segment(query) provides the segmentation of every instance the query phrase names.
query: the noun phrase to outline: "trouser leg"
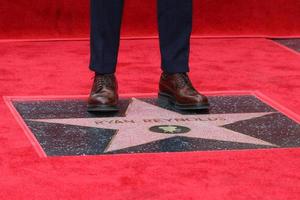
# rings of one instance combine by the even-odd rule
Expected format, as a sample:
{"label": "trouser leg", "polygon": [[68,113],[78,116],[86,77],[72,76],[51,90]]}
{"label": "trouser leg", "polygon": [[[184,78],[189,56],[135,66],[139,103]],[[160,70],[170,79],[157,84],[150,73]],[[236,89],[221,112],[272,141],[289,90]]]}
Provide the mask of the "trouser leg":
{"label": "trouser leg", "polygon": [[123,0],[90,0],[91,6],[91,16],[90,49],[90,53],[91,57],[89,66],[91,70],[97,73],[105,74],[114,73],[116,69],[120,37],[120,31],[122,18],[123,8]]}
{"label": "trouser leg", "polygon": [[189,70],[189,61],[190,41],[190,37],[192,29],[192,0],[158,0],[158,16],[159,32],[160,40],[161,62],[161,67],[163,71],[171,73],[188,72]]}

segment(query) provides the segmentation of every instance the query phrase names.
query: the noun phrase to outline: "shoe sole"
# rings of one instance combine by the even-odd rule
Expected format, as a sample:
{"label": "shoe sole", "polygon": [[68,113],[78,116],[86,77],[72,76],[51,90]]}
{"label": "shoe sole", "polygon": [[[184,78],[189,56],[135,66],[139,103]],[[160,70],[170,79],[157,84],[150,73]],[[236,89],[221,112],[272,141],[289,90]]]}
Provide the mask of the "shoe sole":
{"label": "shoe sole", "polygon": [[183,104],[177,103],[175,99],[171,96],[165,93],[159,92],[158,95],[158,99],[160,103],[166,103],[171,106],[178,110],[208,110],[210,106],[210,104],[209,103],[201,104]]}
{"label": "shoe sole", "polygon": [[115,112],[119,111],[119,108],[116,106],[109,106],[105,105],[102,105],[98,106],[88,106],[87,109],[88,112]]}

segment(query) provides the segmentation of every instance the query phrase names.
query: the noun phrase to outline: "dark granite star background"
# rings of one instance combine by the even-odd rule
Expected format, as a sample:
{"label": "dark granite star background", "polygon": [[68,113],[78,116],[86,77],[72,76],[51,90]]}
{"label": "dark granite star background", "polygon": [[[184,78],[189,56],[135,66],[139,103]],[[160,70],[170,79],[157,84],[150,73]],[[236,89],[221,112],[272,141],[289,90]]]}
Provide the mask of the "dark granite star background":
{"label": "dark granite star background", "polygon": [[[128,98],[120,100],[120,112],[113,114],[99,114],[97,115],[86,112],[86,105],[85,100],[67,99],[65,100],[50,100],[28,101],[14,101],[13,104],[25,122],[39,142],[45,153],[49,156],[91,155],[104,154],[105,149],[117,132],[113,130],[67,125],[38,122],[30,121],[29,119],[80,118],[86,118],[124,116],[129,102]],[[254,96],[248,95],[244,96],[214,96],[208,97],[212,105],[209,114],[244,113],[267,112],[276,112],[262,117],[237,122],[232,124],[224,125],[225,128],[251,136],[277,145],[280,147],[296,147],[300,146],[300,126],[295,122],[258,99]],[[193,151],[222,150],[245,149],[272,148],[269,146],[211,140],[195,138],[177,137],[156,141],[141,145],[106,153],[107,154],[130,153],[170,152]],[[174,110],[167,105],[159,105],[156,99],[148,98],[140,98],[145,102],[162,107],[169,110]],[[176,111],[182,114],[192,114],[189,112],[184,112]],[[200,114],[196,112],[195,115]]]}

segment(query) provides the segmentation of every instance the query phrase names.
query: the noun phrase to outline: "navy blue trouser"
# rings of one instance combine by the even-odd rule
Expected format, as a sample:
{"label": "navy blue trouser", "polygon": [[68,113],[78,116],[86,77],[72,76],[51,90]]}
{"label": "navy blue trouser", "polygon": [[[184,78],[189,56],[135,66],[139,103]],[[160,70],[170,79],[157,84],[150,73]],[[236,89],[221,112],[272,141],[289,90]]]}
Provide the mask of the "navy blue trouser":
{"label": "navy blue trouser", "polygon": [[[190,37],[192,29],[192,0],[157,0],[158,8],[158,22],[160,42],[161,62],[161,67],[163,71],[171,73],[189,72]],[[91,70],[101,74],[114,73],[116,69],[120,37],[120,29],[121,25],[124,0],[91,0],[91,23],[90,48],[91,52],[90,65]]]}

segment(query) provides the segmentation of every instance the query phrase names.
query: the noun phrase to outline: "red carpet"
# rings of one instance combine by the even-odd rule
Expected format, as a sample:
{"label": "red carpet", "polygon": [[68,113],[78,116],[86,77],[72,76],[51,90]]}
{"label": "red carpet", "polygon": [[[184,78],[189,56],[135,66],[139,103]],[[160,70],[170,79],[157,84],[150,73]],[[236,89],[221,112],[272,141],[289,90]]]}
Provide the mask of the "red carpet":
{"label": "red carpet", "polygon": [[[248,35],[281,36],[300,36],[300,0],[270,0],[266,1],[252,0],[232,0],[228,1],[220,0],[194,0],[194,35],[209,36]],[[87,37],[89,30],[89,0],[78,0],[74,1],[68,0],[32,0],[30,1],[18,0],[12,1],[0,1],[0,39],[17,38],[52,38]],[[152,36],[157,34],[156,27],[156,0],[149,0],[145,1],[135,0],[125,0],[125,14],[123,26],[123,36]],[[139,23],[141,19],[144,23]]]}
{"label": "red carpet", "polygon": [[[0,167],[0,199],[7,199],[196,199],[235,199],[298,199],[300,195],[300,150],[296,149],[206,152],[159,154],[73,157],[55,157],[43,159],[39,157],[2,99],[0,103]],[[257,90],[298,115],[300,114],[300,55],[265,39],[250,39],[193,39],[191,59],[192,80],[200,91]],[[88,41],[58,41],[56,42],[0,42],[0,92],[1,96],[56,95],[84,95],[89,93],[92,74],[87,70],[88,58]],[[118,72],[121,93],[141,93],[156,92],[159,75],[159,56],[157,40],[122,40]]]}

